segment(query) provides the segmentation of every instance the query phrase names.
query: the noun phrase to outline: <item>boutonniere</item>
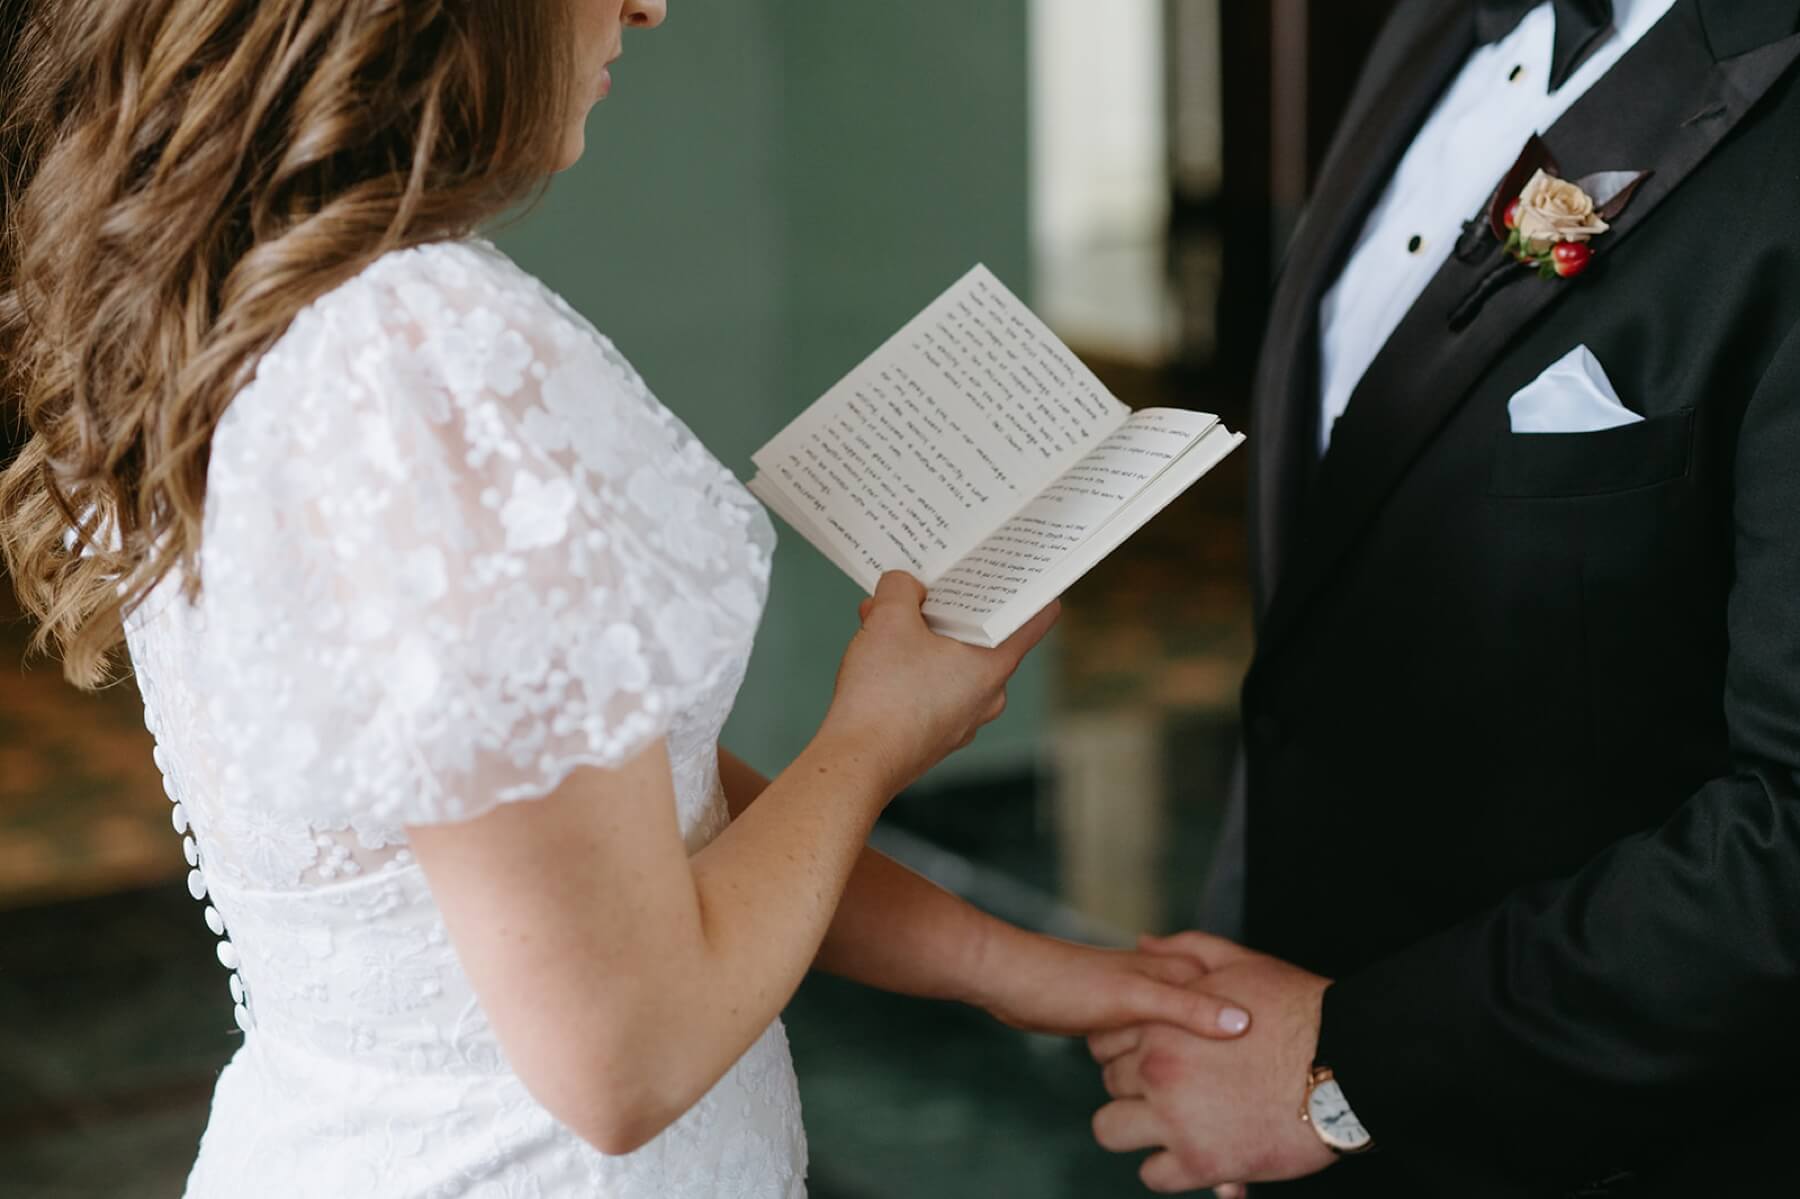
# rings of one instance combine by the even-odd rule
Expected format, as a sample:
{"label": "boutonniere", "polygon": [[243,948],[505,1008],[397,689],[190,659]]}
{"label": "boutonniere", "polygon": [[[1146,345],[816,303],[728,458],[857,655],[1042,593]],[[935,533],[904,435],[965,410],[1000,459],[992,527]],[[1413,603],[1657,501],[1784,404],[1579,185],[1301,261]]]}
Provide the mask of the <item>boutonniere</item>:
{"label": "boutonniere", "polygon": [[1496,192],[1490,210],[1490,226],[1515,261],[1537,271],[1542,278],[1573,278],[1587,269],[1594,255],[1593,239],[1608,233],[1650,171],[1606,171],[1568,182],[1542,138],[1534,135]]}
{"label": "boutonniere", "polygon": [[1541,277],[1571,278],[1583,272],[1592,260],[1591,238],[1610,231],[1610,224],[1598,214],[1596,200],[1580,184],[1572,183],[1539,170],[1532,178],[1521,195],[1513,199],[1504,212],[1505,248],[1519,263],[1537,268]]}
{"label": "boutonniere", "polygon": [[[1451,329],[1458,332],[1471,324],[1490,298],[1522,276],[1521,264],[1546,279],[1570,279],[1586,271],[1597,254],[1593,241],[1609,233],[1651,171],[1605,171],[1568,182],[1544,140],[1534,134],[1492,197],[1486,223],[1506,251],[1507,258],[1485,274],[1450,315]],[[1485,257],[1480,248],[1480,221],[1472,222],[1456,256],[1473,265]]]}

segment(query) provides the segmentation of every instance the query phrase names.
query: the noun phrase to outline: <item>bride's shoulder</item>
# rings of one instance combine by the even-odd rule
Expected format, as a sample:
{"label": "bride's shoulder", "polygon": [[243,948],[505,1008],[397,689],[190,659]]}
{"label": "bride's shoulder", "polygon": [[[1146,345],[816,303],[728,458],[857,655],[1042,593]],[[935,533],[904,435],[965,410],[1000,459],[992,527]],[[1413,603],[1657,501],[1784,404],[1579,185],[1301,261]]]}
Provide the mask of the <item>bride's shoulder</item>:
{"label": "bride's shoulder", "polygon": [[422,406],[448,417],[450,400],[473,417],[493,404],[523,415],[569,379],[577,379],[593,401],[610,392],[617,408],[652,399],[642,380],[607,339],[558,295],[489,242],[471,239],[429,243],[385,253],[304,307],[259,362],[234,408],[275,408],[283,424],[291,424],[295,413],[317,409],[346,418],[356,408]]}
{"label": "bride's shoulder", "polygon": [[574,317],[574,312],[556,293],[486,238],[472,237],[463,239],[435,241],[393,251],[376,258],[357,278],[365,285],[394,292],[425,287],[448,298],[476,302],[528,303],[557,308]]}
{"label": "bride's shoulder", "polygon": [[311,326],[339,337],[374,339],[399,336],[414,346],[434,336],[481,331],[498,323],[530,329],[564,344],[581,341],[611,344],[555,292],[487,240],[474,238],[431,242],[385,253],[311,304],[296,318],[292,332],[305,336]]}

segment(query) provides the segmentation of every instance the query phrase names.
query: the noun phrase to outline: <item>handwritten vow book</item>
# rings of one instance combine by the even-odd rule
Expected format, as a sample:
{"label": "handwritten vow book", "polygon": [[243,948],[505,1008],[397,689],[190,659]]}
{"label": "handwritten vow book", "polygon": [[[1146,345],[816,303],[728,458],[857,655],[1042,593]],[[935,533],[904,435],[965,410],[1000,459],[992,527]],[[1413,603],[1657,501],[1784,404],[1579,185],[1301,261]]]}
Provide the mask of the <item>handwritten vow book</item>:
{"label": "handwritten vow book", "polygon": [[937,632],[983,646],[998,645],[1242,443],[1212,415],[1168,408],[1133,412],[1114,397],[1059,339],[988,271],[978,266],[903,328],[753,457],[758,472],[749,489],[869,592],[886,569],[907,570],[928,587],[925,617]]}

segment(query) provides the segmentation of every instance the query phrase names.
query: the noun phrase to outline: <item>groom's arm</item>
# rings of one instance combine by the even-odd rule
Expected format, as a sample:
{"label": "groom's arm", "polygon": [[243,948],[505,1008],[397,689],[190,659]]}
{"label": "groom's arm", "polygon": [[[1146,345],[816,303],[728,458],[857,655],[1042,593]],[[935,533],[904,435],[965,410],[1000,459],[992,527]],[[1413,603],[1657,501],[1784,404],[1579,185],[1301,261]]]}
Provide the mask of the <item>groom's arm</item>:
{"label": "groom's arm", "polygon": [[1664,826],[1616,844],[1570,879],[1526,888],[1473,920],[1337,983],[1325,995],[1320,1051],[1378,1144],[1398,1153],[1557,1160],[1583,1171],[1623,1166],[1703,1123],[1741,1119],[1760,1097],[1789,1086],[1800,1056],[1794,1021],[1800,998],[1800,328],[1793,331],[1747,408],[1738,440],[1730,531],[1735,571],[1726,616],[1730,647],[1724,700],[1733,770],[1706,783]]}
{"label": "groom's arm", "polygon": [[[1100,1142],[1118,1152],[1167,1147],[1144,1166],[1146,1179],[1167,1190],[1296,1177],[1322,1166],[1318,1142],[1297,1120],[1308,1062],[1328,1065],[1381,1155],[1438,1177],[1528,1174],[1555,1193],[1641,1164],[1696,1132],[1717,1144],[1720,1123],[1744,1124],[1791,1088],[1800,1048],[1792,1027],[1800,990],[1800,331],[1796,328],[1759,385],[1740,426],[1730,518],[1735,570],[1726,617],[1730,643],[1724,703],[1733,770],[1708,782],[1664,825],[1617,843],[1569,879],[1530,886],[1463,924],[1333,983],[1244,950],[1228,950],[1207,983],[1258,1012],[1258,1029],[1239,1046],[1211,1046],[1159,1029],[1125,1030],[1092,1039],[1114,1102],[1095,1119]],[[1164,952],[1221,952],[1208,939],[1193,934],[1162,944]]]}

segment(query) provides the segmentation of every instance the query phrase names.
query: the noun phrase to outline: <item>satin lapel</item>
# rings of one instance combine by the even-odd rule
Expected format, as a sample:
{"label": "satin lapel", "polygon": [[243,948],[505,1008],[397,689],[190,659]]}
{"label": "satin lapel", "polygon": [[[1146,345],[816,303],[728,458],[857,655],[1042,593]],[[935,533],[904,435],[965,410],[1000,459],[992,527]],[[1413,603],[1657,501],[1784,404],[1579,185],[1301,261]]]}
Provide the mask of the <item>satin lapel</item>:
{"label": "satin lapel", "polygon": [[1252,450],[1251,522],[1258,613],[1267,609],[1316,448],[1318,307],[1404,152],[1475,44],[1473,4],[1459,2],[1431,4],[1398,59],[1402,68],[1370,86],[1346,115],[1344,128],[1322,166],[1315,193],[1293,238],[1273,304],[1257,382],[1251,442]]}
{"label": "satin lapel", "polygon": [[[1511,342],[1565,297],[1591,297],[1603,269],[1575,281],[1546,281],[1527,274],[1492,297],[1470,326],[1452,333],[1449,316],[1501,259],[1497,246],[1478,261],[1449,260],[1374,361],[1334,429],[1332,442],[1308,493],[1280,583],[1259,634],[1264,653],[1290,632],[1319,587],[1378,511],[1403,474]],[[1544,136],[1568,178],[1612,168],[1655,171],[1596,249],[1598,267],[1611,254],[1630,253],[1630,237],[1800,57],[1800,36],[1788,37],[1723,62],[1716,62],[1700,24],[1696,0],[1683,0]]]}

